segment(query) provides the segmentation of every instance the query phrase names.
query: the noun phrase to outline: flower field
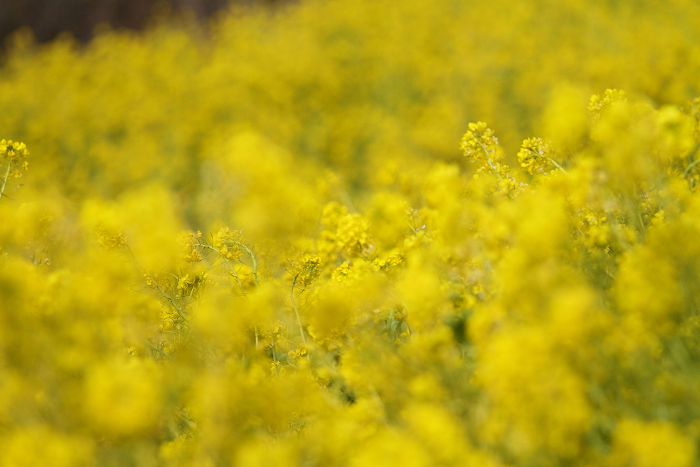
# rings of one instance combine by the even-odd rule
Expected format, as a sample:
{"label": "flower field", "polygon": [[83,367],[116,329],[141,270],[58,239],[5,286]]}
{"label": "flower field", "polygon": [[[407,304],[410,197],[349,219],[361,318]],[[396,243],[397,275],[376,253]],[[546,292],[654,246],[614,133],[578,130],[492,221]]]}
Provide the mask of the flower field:
{"label": "flower field", "polygon": [[205,26],[185,17],[158,17],[144,34],[103,28],[84,46],[65,36],[41,46],[22,30],[14,36],[0,64],[0,168],[0,467],[171,466],[175,467],[270,466],[690,467],[700,465],[700,6],[696,1],[466,0],[304,0],[274,8],[231,8]]}

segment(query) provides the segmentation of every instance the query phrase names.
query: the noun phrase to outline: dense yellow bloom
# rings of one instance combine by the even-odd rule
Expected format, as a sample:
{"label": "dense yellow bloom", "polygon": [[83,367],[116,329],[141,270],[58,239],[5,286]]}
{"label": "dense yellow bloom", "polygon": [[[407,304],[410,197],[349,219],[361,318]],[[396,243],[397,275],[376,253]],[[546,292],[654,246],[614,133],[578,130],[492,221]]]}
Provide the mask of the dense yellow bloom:
{"label": "dense yellow bloom", "polygon": [[103,247],[107,249],[117,249],[127,244],[128,242],[128,238],[124,236],[122,232],[108,232],[106,228],[100,225],[96,230],[97,239],[99,244]]}
{"label": "dense yellow bloom", "polygon": [[662,422],[645,423],[641,421],[625,419],[621,421],[616,431],[614,442],[614,450],[611,457],[611,466],[620,466],[632,464],[639,467],[650,467],[661,465],[672,467],[684,467],[693,465],[696,451],[694,443],[671,424]]}
{"label": "dense yellow bloom", "polygon": [[348,466],[693,466],[699,459],[700,261],[700,4],[691,0],[624,2],[564,0],[428,2],[420,0],[303,0],[269,12],[260,8],[231,9],[206,26],[164,17],[139,34],[105,30],[80,47],[65,38],[41,46],[19,33],[0,65],[0,125],[6,134],[28,142],[38,158],[29,178],[17,179],[29,165],[25,144],[0,140],[0,465],[217,467],[237,465]]}
{"label": "dense yellow bloom", "polygon": [[358,256],[366,253],[366,250],[371,247],[371,239],[369,235],[369,221],[358,214],[347,214],[339,219],[335,237],[338,248],[346,254],[350,256]]}
{"label": "dense yellow bloom", "polygon": [[158,377],[159,368],[151,362],[132,359],[128,361],[115,360],[98,364],[90,370],[85,383],[85,416],[93,428],[99,433],[109,436],[140,436],[149,431],[156,429],[163,400],[162,391]]}
{"label": "dense yellow bloom", "polygon": [[4,467],[26,467],[50,464],[57,467],[86,467],[94,464],[95,458],[94,452],[95,448],[93,444],[89,439],[79,436],[70,436],[54,430],[47,426],[32,426],[17,431],[4,438],[0,443],[0,461]]}
{"label": "dense yellow bloom", "polygon": [[347,208],[339,203],[335,202],[331,202],[324,206],[321,216],[321,222],[327,229],[332,230],[336,230],[338,226],[340,219],[347,215]]}

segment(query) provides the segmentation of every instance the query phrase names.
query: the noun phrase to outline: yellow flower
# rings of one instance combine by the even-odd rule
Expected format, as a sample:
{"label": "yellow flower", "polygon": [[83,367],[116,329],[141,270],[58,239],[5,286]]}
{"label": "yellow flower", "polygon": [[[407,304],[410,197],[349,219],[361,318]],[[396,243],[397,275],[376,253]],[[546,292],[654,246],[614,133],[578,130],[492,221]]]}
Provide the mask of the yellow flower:
{"label": "yellow flower", "polygon": [[304,254],[296,260],[291,262],[290,272],[295,280],[295,285],[306,287],[315,281],[320,275],[322,271],[321,260],[319,257],[313,254]]}
{"label": "yellow flower", "polygon": [[347,214],[339,219],[336,234],[336,240],[338,248],[346,254],[351,256],[356,255],[361,255],[371,244],[371,240],[369,234],[369,221],[358,214]]}
{"label": "yellow flower", "polygon": [[565,170],[553,159],[553,149],[550,143],[546,143],[540,138],[528,138],[523,141],[521,148],[517,155],[518,160],[520,164],[526,171],[532,175],[542,174],[546,174],[553,166],[563,171]]}
{"label": "yellow flower", "polygon": [[229,260],[236,261],[240,260],[243,254],[242,244],[244,242],[241,231],[235,230],[231,231],[228,227],[221,228],[215,237],[213,242],[216,249],[218,249],[222,256]]}

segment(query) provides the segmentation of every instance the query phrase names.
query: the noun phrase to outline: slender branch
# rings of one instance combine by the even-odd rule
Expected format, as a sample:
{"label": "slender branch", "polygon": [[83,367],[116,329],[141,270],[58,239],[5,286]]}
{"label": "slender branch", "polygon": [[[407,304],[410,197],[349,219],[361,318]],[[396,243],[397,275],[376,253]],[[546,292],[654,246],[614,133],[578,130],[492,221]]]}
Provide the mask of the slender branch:
{"label": "slender branch", "polygon": [[[258,275],[257,270],[257,262],[255,256],[251,250],[244,244],[240,242],[236,241],[231,242],[243,248],[247,252],[250,257],[252,261],[252,268],[255,282],[258,288],[260,287]],[[238,283],[242,290],[243,290],[242,284],[235,270],[227,258],[224,257],[219,250],[214,247],[207,244],[198,242],[197,245],[203,247],[208,248],[218,253],[227,264],[233,273]]]}
{"label": "slender branch", "polygon": [[146,340],[146,341],[152,349],[158,352],[166,358],[172,361],[173,359],[160,348],[156,346],[148,340]]}
{"label": "slender branch", "polygon": [[154,278],[153,278],[146,272],[147,277],[156,287],[163,296],[172,306],[177,312],[180,317],[189,325],[189,321],[182,310],[168,294],[162,288],[157,282]]}
{"label": "slender branch", "polygon": [[216,248],[207,244],[201,243],[197,243],[197,245],[203,247],[208,248],[216,252],[224,261],[229,267],[239,286],[244,294],[246,293],[242,285],[242,283],[235,269],[226,257],[222,255],[220,251]]}
{"label": "slender branch", "polygon": [[185,316],[183,310],[175,302],[161,287],[148,273],[140,264],[133,253],[133,252],[128,245],[124,245],[130,254],[132,258],[138,266],[140,268],[144,271],[145,276],[151,281],[163,296],[171,305],[175,309],[178,314],[188,325],[190,324],[188,318]]}
{"label": "slender branch", "polygon": [[234,241],[234,243],[245,249],[251,258],[252,262],[252,266],[255,282],[259,289],[260,286],[257,271],[257,262],[253,253],[247,246],[240,242]]}

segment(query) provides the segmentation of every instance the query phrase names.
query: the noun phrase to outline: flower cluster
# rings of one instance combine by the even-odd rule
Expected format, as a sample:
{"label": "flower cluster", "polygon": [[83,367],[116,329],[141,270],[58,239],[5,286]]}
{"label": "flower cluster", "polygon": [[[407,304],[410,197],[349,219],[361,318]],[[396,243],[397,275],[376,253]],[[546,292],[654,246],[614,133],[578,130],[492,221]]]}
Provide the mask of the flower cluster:
{"label": "flower cluster", "polygon": [[26,171],[30,163],[25,159],[29,154],[25,143],[2,139],[0,142],[0,161],[6,162],[7,166],[1,182],[0,191],[0,201],[5,196],[5,192],[7,187],[7,183],[10,178],[16,179],[22,177],[22,172],[17,168],[20,167]]}
{"label": "flower cluster", "polygon": [[483,122],[469,123],[468,127],[469,129],[463,136],[460,147],[470,162],[480,162],[487,161],[492,164],[501,158],[501,154],[498,150],[498,139],[495,137],[492,129],[488,128],[487,124]]}
{"label": "flower cluster", "polygon": [[244,242],[241,231],[235,230],[231,231],[228,227],[225,227],[220,229],[214,238],[213,245],[221,254],[225,258],[234,261],[240,260],[243,254],[242,246]]}
{"label": "flower cluster", "polygon": [[564,170],[554,159],[553,149],[551,143],[546,143],[540,138],[528,138],[523,141],[521,148],[517,155],[520,166],[532,175],[545,174],[554,167],[560,170]]}
{"label": "flower cluster", "polygon": [[21,162],[24,169],[27,169],[28,163],[25,159],[29,154],[25,143],[19,142],[15,142],[11,140],[2,139],[0,142],[0,156],[7,160],[17,163]]}
{"label": "flower cluster", "polygon": [[588,107],[589,114],[594,121],[600,119],[604,112],[616,103],[628,101],[624,91],[615,89],[607,89],[603,96],[596,94],[591,97]]}
{"label": "flower cluster", "polygon": [[202,236],[201,232],[193,233],[187,233],[181,234],[178,239],[182,249],[181,258],[188,263],[198,262],[202,260],[202,255],[200,248],[199,240]]}
{"label": "flower cluster", "polygon": [[298,259],[291,262],[290,267],[290,273],[294,279],[296,284],[301,287],[307,287],[317,279],[321,275],[322,269],[322,263],[320,258],[314,254],[303,254]]}

